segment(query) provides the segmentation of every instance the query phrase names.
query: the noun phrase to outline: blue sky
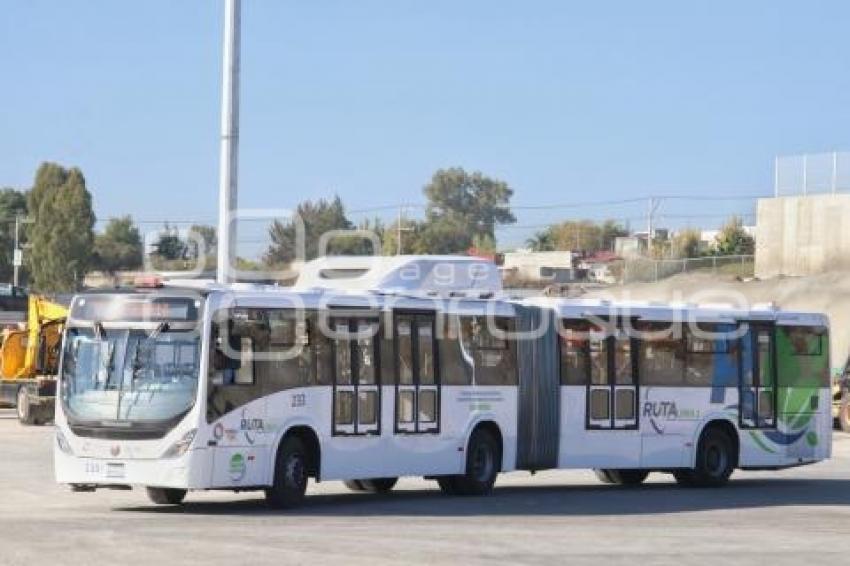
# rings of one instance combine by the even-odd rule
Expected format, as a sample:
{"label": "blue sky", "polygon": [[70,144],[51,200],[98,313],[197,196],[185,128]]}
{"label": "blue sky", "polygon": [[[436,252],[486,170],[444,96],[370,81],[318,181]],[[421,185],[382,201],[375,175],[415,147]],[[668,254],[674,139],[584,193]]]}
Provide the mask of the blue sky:
{"label": "blue sky", "polygon": [[[547,205],[629,199],[655,194],[707,196],[766,194],[772,192],[774,155],[850,149],[850,3],[762,1],[402,1],[309,1],[244,0],[240,169],[240,204],[247,207],[290,208],[302,199],[339,194],[351,209],[422,202],[421,189],[436,168],[458,165],[505,179],[515,190],[514,204],[545,208],[518,210],[519,226],[498,232],[502,244],[520,243],[538,225],[564,217],[616,217],[642,226],[643,202],[560,210]],[[216,221],[222,8],[221,1],[3,1],[0,16],[0,186],[28,187],[39,161],[52,160],[84,169],[99,218],[128,213],[141,220]],[[752,201],[665,201],[660,210],[662,224],[717,225],[728,211],[752,212]]]}

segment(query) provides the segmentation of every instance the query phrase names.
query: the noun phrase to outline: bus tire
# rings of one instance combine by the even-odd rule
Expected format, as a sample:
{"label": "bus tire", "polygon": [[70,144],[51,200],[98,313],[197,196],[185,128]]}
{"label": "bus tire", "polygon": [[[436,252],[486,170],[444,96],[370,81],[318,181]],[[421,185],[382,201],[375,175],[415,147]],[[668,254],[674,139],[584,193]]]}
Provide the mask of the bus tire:
{"label": "bus tire", "polygon": [[287,436],[282,442],[277,454],[273,485],[265,490],[266,501],[273,508],[285,509],[295,507],[303,501],[306,491],[308,476],[308,463],[306,451],[301,440],[295,436]]}
{"label": "bus tire", "polygon": [[840,428],[843,432],[850,433],[850,393],[844,392],[839,409],[838,419]]}
{"label": "bus tire", "polygon": [[441,476],[436,478],[439,486],[444,495],[448,495],[450,496],[458,494],[455,482],[456,476]]}
{"label": "bus tire", "polygon": [[358,482],[361,486],[363,491],[371,493],[386,493],[392,490],[399,478],[373,478],[369,479],[359,480]]}
{"label": "bus tire", "polygon": [[343,482],[345,486],[349,489],[353,491],[361,492],[365,490],[363,486],[359,480],[347,480]]}
{"label": "bus tire", "polygon": [[148,498],[155,504],[162,505],[178,505],[182,503],[188,491],[184,489],[147,487],[146,490]]}
{"label": "bus tire", "polygon": [[640,469],[598,469],[593,470],[602,483],[625,486],[633,486],[642,484],[649,475],[649,471]]}
{"label": "bus tire", "polygon": [[35,422],[34,411],[29,399],[29,394],[25,385],[18,388],[16,399],[16,410],[19,422],[24,425],[33,425]]}
{"label": "bus tire", "polygon": [[734,453],[734,442],[725,431],[717,427],[710,426],[702,434],[699,441],[696,458],[696,466],[692,469],[674,471],[674,476],[679,484],[688,487],[719,487],[727,483],[735,468],[737,459]]}
{"label": "bus tire", "polygon": [[443,490],[448,493],[467,496],[479,496],[491,493],[501,467],[502,450],[500,444],[490,432],[483,428],[476,428],[470,438],[467,450],[466,472],[461,475],[451,477],[451,484],[448,491]]}

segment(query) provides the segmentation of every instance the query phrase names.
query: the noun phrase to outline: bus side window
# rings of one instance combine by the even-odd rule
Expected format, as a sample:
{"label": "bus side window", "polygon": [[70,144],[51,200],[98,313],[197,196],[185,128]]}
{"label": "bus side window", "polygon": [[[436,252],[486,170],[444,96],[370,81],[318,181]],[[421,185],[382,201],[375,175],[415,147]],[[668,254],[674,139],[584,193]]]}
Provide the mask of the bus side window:
{"label": "bus side window", "polygon": [[686,362],[685,385],[690,387],[735,386],[737,382],[737,352],[733,344],[733,333],[736,327],[727,325],[699,323],[685,324],[686,352]]}
{"label": "bus side window", "polygon": [[303,387],[313,384],[316,368],[313,336],[315,333],[309,319],[291,309],[273,309],[268,311],[269,335],[267,346],[264,350],[257,349],[258,355],[256,362],[258,379],[262,384],[264,395],[298,387]]}
{"label": "bus side window", "polygon": [[443,385],[471,385],[473,369],[470,363],[472,359],[467,359],[461,347],[461,328],[459,316],[451,314],[439,314],[437,320],[438,328],[442,328],[442,332],[438,332],[439,359],[441,380]]}
{"label": "bus side window", "polygon": [[258,365],[256,361],[256,352],[267,349],[269,335],[267,313],[259,309],[229,309],[215,313],[212,331],[211,356],[209,373],[210,387],[207,409],[207,418],[209,422],[263,396],[262,384],[258,379]]}
{"label": "bus side window", "polygon": [[589,359],[589,349],[588,337],[589,325],[583,321],[574,321],[562,320],[559,335],[560,351],[560,373],[562,385],[586,385],[588,381]]}
{"label": "bus side window", "polygon": [[683,384],[685,372],[685,358],[681,327],[679,324],[649,322],[636,324],[636,328],[639,332],[640,341],[639,372],[642,384],[660,386],[679,386]]}
{"label": "bus side window", "polygon": [[512,320],[504,318],[490,318],[486,316],[461,317],[461,329],[464,345],[471,354],[474,362],[475,385],[515,385],[517,381],[516,354],[516,340],[507,338],[513,333]]}

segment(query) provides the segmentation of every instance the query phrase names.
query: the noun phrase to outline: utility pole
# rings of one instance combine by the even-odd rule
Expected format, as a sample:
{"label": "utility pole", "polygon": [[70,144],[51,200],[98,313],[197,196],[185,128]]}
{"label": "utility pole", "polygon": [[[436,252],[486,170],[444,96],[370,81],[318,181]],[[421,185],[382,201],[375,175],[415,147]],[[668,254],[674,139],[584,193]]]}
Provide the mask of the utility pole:
{"label": "utility pole", "polygon": [[236,258],[236,231],[233,215],[237,208],[238,147],[239,127],[240,32],[241,0],[225,0],[223,48],[223,64],[221,122],[220,157],[219,216],[218,225],[217,278],[218,283],[231,283],[234,279],[232,271]]}
{"label": "utility pole", "polygon": [[399,206],[397,221],[397,255],[403,255],[402,233],[405,231],[412,231],[412,228],[407,228],[403,227],[404,207],[403,205]]}
{"label": "utility pole", "polygon": [[661,203],[661,200],[654,197],[650,196],[648,200],[647,229],[647,255],[651,257],[653,249],[653,224],[654,216]]}

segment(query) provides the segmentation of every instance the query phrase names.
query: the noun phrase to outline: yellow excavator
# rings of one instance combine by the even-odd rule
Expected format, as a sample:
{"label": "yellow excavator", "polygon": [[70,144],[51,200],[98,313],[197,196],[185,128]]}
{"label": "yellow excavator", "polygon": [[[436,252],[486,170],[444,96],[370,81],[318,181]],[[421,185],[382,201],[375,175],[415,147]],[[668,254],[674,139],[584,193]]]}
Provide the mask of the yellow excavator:
{"label": "yellow excavator", "polygon": [[4,329],[0,349],[0,403],[16,406],[19,421],[23,424],[42,424],[53,420],[57,377],[63,330],[68,311],[67,307],[40,296],[30,295],[28,301],[26,327],[22,329]]}

